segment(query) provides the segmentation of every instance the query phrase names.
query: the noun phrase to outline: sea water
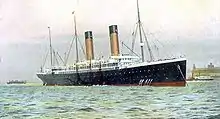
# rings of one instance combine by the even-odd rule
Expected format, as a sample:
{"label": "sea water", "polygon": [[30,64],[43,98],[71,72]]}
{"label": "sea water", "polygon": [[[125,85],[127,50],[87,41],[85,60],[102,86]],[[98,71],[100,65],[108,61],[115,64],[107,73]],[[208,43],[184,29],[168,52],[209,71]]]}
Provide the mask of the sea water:
{"label": "sea water", "polygon": [[121,86],[123,87],[115,86],[52,86],[30,85],[0,85],[0,119],[21,118],[50,118],[97,119],[125,119],[148,118],[220,118],[220,81],[201,81],[199,82],[188,82],[186,87],[165,87],[135,86]]}

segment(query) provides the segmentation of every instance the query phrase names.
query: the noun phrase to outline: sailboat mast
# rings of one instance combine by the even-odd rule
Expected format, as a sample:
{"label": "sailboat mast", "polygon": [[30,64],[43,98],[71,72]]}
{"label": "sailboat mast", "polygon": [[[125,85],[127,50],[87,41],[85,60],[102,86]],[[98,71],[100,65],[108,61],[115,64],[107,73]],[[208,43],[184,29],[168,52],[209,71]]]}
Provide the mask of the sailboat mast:
{"label": "sailboat mast", "polygon": [[76,20],[75,11],[71,13],[74,15],[74,28],[75,34],[74,32],[76,43],[75,47],[76,49],[76,63],[80,62],[79,61],[78,47],[78,36],[77,31]]}
{"label": "sailboat mast", "polygon": [[51,34],[50,27],[48,27],[49,35],[50,47],[50,53],[51,59],[50,57],[51,61],[51,68],[53,65],[53,52],[52,54],[53,50],[52,52],[52,47]]}
{"label": "sailboat mast", "polygon": [[144,62],[144,52],[143,47],[144,45],[142,37],[141,26],[140,14],[139,9],[139,0],[137,0],[137,6],[138,20],[139,33],[140,37],[139,35],[140,39],[140,44],[141,50],[142,62]]}

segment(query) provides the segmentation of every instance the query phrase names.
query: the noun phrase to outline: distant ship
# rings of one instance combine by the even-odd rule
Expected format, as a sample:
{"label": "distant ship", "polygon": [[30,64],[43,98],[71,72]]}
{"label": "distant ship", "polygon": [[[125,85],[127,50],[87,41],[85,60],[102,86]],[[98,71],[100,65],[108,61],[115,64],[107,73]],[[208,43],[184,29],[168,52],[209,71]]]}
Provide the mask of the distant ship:
{"label": "distant ship", "polygon": [[[126,86],[167,86],[186,86],[186,79],[185,81],[186,74],[186,58],[182,57],[176,57],[168,59],[160,59],[158,60],[154,59],[153,54],[147,40],[146,34],[144,33],[142,24],[140,18],[139,5],[137,0],[137,8],[138,20],[136,28],[135,33],[139,32],[141,55],[140,57],[133,51],[133,47],[128,49],[133,53],[129,54],[123,54],[119,52],[118,28],[117,25],[113,25],[109,26],[109,31],[111,51],[111,55],[109,59],[105,60],[102,58],[96,59],[94,58],[93,43],[93,38],[92,31],[85,32],[86,59],[85,61],[79,61],[78,46],[78,38],[76,26],[76,18],[74,13],[75,32],[74,36],[76,52],[76,62],[69,66],[67,66],[65,62],[64,65],[56,66],[55,67],[54,62],[55,54],[51,44],[51,40],[50,27],[48,27],[49,31],[51,68],[44,68],[43,65],[37,75],[42,81],[44,85],[48,86],[52,85],[71,86],[76,86],[81,85],[85,86],[98,85],[103,85]],[[144,47],[143,38],[145,39],[147,48],[150,55],[149,61],[145,61],[144,56]]]}
{"label": "distant ship", "polygon": [[6,83],[8,84],[26,84],[26,81],[22,80],[21,81],[19,80],[11,80]]}

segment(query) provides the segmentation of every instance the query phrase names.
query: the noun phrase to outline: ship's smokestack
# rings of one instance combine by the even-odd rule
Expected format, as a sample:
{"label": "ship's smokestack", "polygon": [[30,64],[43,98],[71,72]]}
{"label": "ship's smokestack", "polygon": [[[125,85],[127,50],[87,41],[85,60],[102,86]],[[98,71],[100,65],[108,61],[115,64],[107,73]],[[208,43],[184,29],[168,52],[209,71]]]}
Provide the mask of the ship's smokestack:
{"label": "ship's smokestack", "polygon": [[110,41],[111,49],[111,55],[114,56],[118,56],[119,54],[119,47],[118,36],[118,32],[117,25],[113,25],[109,26]]}
{"label": "ship's smokestack", "polygon": [[93,60],[94,58],[93,42],[93,40],[92,31],[86,31],[85,34],[85,38],[86,52],[86,59],[89,60]]}

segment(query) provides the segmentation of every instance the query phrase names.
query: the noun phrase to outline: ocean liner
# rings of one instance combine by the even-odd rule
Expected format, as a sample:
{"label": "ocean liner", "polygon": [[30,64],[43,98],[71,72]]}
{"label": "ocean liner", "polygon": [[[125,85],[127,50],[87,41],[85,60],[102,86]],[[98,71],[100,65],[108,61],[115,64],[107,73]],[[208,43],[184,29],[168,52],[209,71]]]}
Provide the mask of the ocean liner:
{"label": "ocean liner", "polygon": [[[53,49],[51,43],[51,39],[50,28],[49,26],[50,51],[51,67],[47,68],[41,67],[40,71],[36,75],[42,80],[43,84],[47,86],[51,85],[74,86],[79,86],[104,85],[127,86],[176,86],[186,86],[186,79],[185,81],[186,74],[186,58],[182,57],[165,59],[160,59],[158,60],[154,59],[153,54],[147,41],[146,36],[144,32],[140,18],[139,5],[137,0],[137,11],[138,19],[135,33],[139,33],[140,42],[141,56],[139,56],[133,52],[133,45],[131,49],[132,53],[130,54],[122,54],[119,50],[118,29],[117,25],[113,25],[109,26],[109,30],[111,54],[110,58],[107,61],[102,58],[98,59],[94,58],[93,42],[93,38],[92,31],[85,32],[85,39],[86,61],[79,61],[78,44],[78,38],[76,26],[76,18],[73,12],[74,16],[75,30],[74,37],[76,52],[76,61],[73,65],[67,66],[65,62],[64,65],[58,66],[54,66],[53,60]],[[144,56],[144,47],[143,38],[145,38],[147,48],[149,52],[150,57],[148,61],[145,61]]]}

